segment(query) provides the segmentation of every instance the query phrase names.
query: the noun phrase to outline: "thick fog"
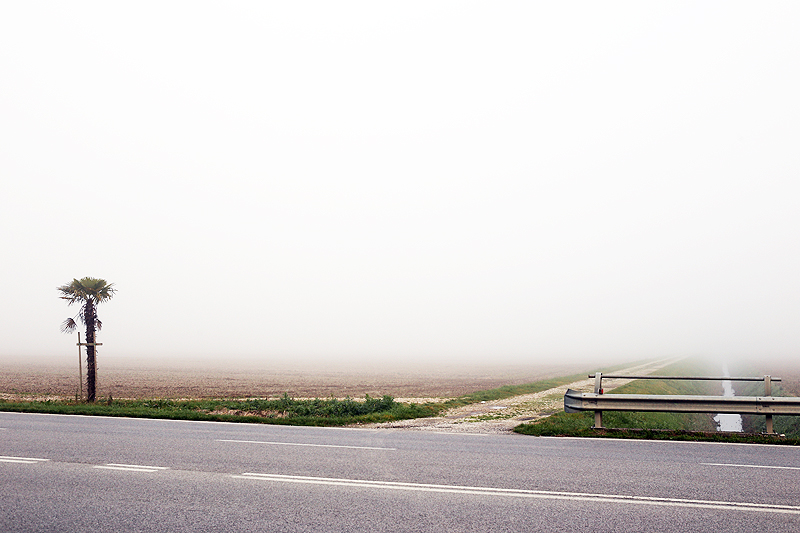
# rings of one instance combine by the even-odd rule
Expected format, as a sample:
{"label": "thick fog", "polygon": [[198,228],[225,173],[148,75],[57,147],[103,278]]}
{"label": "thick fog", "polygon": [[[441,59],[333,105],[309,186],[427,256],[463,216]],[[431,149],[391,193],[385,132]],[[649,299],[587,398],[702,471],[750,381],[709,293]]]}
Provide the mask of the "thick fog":
{"label": "thick fog", "polygon": [[101,309],[100,357],[118,361],[282,363],[553,363],[693,355],[772,358],[800,356],[800,31],[800,4],[793,2],[425,2],[13,2],[0,5],[0,198],[2,298],[0,302],[0,359],[75,358],[76,334],[61,334],[59,324],[79,311],[58,298],[56,287],[84,276],[105,278],[119,290]]}

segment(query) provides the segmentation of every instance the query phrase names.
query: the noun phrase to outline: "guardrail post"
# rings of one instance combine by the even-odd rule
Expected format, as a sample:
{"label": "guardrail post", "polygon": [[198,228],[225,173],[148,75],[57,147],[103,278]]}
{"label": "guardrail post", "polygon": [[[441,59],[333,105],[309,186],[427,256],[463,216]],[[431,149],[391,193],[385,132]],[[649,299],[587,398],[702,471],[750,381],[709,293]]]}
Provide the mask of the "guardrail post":
{"label": "guardrail post", "polygon": [[[602,383],[602,373],[597,371],[595,375],[595,379],[594,390],[595,394],[603,394]],[[603,429],[602,418],[602,411],[596,410],[594,413],[594,424],[593,429]]]}
{"label": "guardrail post", "polygon": [[595,421],[594,424],[593,429],[603,429],[602,420],[602,411],[595,411],[594,413],[595,417]]}
{"label": "guardrail post", "polygon": [[[771,384],[771,376],[765,374],[764,378],[765,390],[765,397],[772,397]],[[773,423],[773,418],[771,414],[767,414],[765,418],[766,418],[766,434],[774,434]]]}

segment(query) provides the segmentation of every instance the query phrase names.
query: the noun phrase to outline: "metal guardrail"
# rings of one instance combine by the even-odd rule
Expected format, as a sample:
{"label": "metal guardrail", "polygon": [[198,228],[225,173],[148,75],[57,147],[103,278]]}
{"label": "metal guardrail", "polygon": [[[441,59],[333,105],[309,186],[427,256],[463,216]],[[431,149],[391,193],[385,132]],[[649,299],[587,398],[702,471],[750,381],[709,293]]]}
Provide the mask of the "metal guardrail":
{"label": "metal guardrail", "polygon": [[[736,414],[758,414],[766,416],[766,433],[774,435],[772,415],[800,415],[800,398],[792,397],[771,397],[771,382],[781,380],[770,376],[758,377],[711,377],[689,376],[638,376],[604,375],[599,372],[588,377],[595,377],[595,393],[584,393],[568,389],[564,397],[564,407],[566,412],[595,411],[595,428],[602,428],[602,411],[684,412]],[[748,396],[731,397],[688,395],[643,395],[621,394],[603,395],[602,378],[642,379],[760,381],[765,382],[765,396],[754,397]]]}

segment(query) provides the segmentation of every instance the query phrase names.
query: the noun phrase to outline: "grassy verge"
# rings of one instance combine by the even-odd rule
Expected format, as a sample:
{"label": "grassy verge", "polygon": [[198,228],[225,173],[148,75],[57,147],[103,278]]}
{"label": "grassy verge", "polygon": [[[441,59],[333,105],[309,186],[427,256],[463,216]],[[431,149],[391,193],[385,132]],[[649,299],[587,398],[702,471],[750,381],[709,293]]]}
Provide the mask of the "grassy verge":
{"label": "grassy verge", "polygon": [[[594,422],[593,412],[569,413],[561,412],[535,422],[518,426],[514,431],[520,434],[542,436],[598,437],[669,440],[711,441],[800,445],[800,438],[793,436],[784,437],[763,435],[752,433],[729,433],[717,432],[711,414],[677,413],[610,412],[603,413],[603,425],[610,429],[592,429]],[[642,394],[685,394],[720,395],[718,382],[640,380],[632,382],[609,393]],[[719,372],[710,372],[702,363],[689,360],[668,366],[656,373],[663,375],[715,375]]]}
{"label": "grassy verge", "polygon": [[360,423],[378,422],[430,416],[438,412],[437,406],[430,404],[408,404],[396,402],[391,396],[376,398],[366,397],[362,402],[348,398],[344,400],[332,399],[296,400],[285,394],[283,398],[271,400],[265,399],[228,400],[224,399],[184,400],[157,399],[145,400],[114,400],[91,404],[66,401],[14,402],[0,400],[0,410],[18,412],[168,419],[282,424],[293,425],[328,425],[333,426]]}
{"label": "grassy verge", "polygon": [[[538,423],[521,425],[513,430],[519,434],[539,436],[557,436],[662,440],[700,441],[738,443],[791,445],[800,446],[800,438],[784,437],[773,435],[738,433],[706,432],[682,430],[621,428],[592,430],[593,417],[591,413],[560,413],[544,420],[542,425]],[[568,419],[560,418],[564,414]],[[604,425],[606,416],[604,413]]]}

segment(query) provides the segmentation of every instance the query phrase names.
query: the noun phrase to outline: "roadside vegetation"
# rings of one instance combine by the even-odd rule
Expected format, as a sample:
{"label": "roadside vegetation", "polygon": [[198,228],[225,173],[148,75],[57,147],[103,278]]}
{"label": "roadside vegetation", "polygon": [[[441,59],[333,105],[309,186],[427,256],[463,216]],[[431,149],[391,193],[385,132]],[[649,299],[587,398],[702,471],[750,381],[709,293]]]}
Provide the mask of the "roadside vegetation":
{"label": "roadside vegetation", "polygon": [[649,419],[650,415],[659,415],[665,413],[613,413],[622,417],[613,421],[610,412],[603,413],[605,429],[592,429],[594,413],[588,412],[580,413],[560,413],[534,423],[517,426],[514,431],[523,435],[637,439],[660,440],[702,441],[717,442],[771,444],[800,446],[800,438],[794,437],[748,433],[738,433],[676,429],[664,429],[665,424],[658,424],[658,427],[650,427],[653,421]]}
{"label": "roadside vegetation", "polygon": [[[772,382],[772,396],[776,397],[785,396],[800,396],[800,391],[796,371],[789,369],[787,374],[783,369],[779,371],[777,376],[784,380]],[[800,439],[800,416],[786,416],[774,415],[773,420],[773,428],[776,433]],[[742,430],[749,433],[760,433],[766,430],[765,416],[751,415],[742,415]],[[735,393],[742,396],[761,396],[765,394],[763,382],[741,382],[734,383]],[[741,365],[742,369],[736,369],[739,374],[756,376],[763,372],[763,369],[749,365]],[[770,369],[765,373],[771,373]]]}
{"label": "roadside vegetation", "polygon": [[434,404],[409,404],[396,402],[390,395],[379,398],[367,397],[361,401],[349,398],[341,400],[335,398],[325,399],[298,400],[285,395],[278,399],[213,399],[191,400],[161,399],[127,400],[108,400],[92,404],[60,400],[17,402],[0,400],[0,410],[18,412],[169,419],[203,421],[241,422],[298,425],[339,425],[388,421],[429,416],[438,412]]}
{"label": "roadside vegetation", "polygon": [[[711,441],[800,445],[800,432],[786,430],[800,423],[797,417],[775,417],[775,429],[779,436],[759,434],[765,430],[764,416],[742,417],[752,419],[750,426],[744,425],[744,433],[718,432],[712,414],[692,413],[603,412],[603,429],[593,429],[595,414],[591,411],[577,413],[560,412],[532,423],[519,425],[514,431],[523,435],[546,436],[596,437],[668,440]],[[638,380],[615,389],[608,394],[721,395],[718,382],[663,380]],[[719,375],[719,371],[709,367],[706,363],[694,360],[685,360],[659,370],[655,375]],[[738,394],[763,395],[763,383],[756,383],[753,389],[743,390]]]}

